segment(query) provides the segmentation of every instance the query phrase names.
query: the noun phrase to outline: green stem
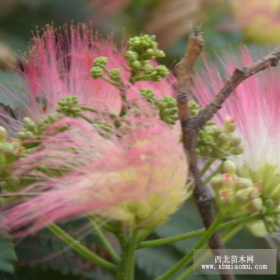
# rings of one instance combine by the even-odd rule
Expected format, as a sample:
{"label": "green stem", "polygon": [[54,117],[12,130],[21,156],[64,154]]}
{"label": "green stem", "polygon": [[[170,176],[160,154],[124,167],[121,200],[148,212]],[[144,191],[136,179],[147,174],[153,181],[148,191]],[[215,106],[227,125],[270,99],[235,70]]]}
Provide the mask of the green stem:
{"label": "green stem", "polygon": [[223,217],[222,215],[218,215],[208,229],[207,229],[202,237],[196,244],[178,263],[165,273],[156,279],[157,280],[166,280],[170,278],[178,271],[182,268],[192,259],[193,255],[193,250],[198,249],[200,249],[204,244],[213,234],[223,219]]}
{"label": "green stem", "polygon": [[84,115],[80,113],[78,113],[75,115],[85,120],[91,124],[93,123],[93,121],[89,119],[89,118]]}
{"label": "green stem", "polygon": [[117,279],[120,280],[133,280],[134,278],[134,274],[135,256],[135,252],[137,241],[137,234],[138,230],[133,229],[135,230],[131,230],[128,240],[125,240],[125,245],[123,242],[122,245],[122,253],[121,262],[118,273],[117,274]]}
{"label": "green stem", "polygon": [[[158,246],[167,244],[175,242],[182,240],[188,239],[199,236],[203,235],[205,233],[205,229],[201,229],[196,231],[180,235],[167,238],[159,239],[160,240],[147,241],[139,243],[138,248],[137,246],[138,249],[142,248]],[[260,214],[256,214],[258,215],[249,216],[249,217],[242,218],[228,222],[218,225],[218,229],[225,229],[225,228],[253,221],[258,219],[261,218]]]}
{"label": "green stem", "polygon": [[209,159],[206,163],[202,170],[201,169],[200,173],[201,178],[210,167],[212,165],[215,160],[216,159]]}
{"label": "green stem", "polygon": [[98,113],[98,111],[90,107],[84,106],[80,106],[81,109],[86,111],[95,112],[93,113]]}
{"label": "green stem", "polygon": [[124,280],[133,280],[134,278],[135,257],[135,252],[137,241],[137,234],[138,230],[132,230],[131,233],[129,242],[128,247],[128,251],[127,262],[126,267],[125,276]]}
{"label": "green stem", "polygon": [[[187,270],[175,279],[176,280],[183,280],[185,279],[193,273],[200,265],[204,263],[204,261],[208,259],[211,255],[211,251],[206,254],[201,258],[187,269]],[[225,244],[235,235],[245,226],[241,224],[242,225],[239,225],[229,228],[221,234],[223,244]],[[209,246],[207,245],[202,248],[203,249],[209,249]]]}
{"label": "green stem", "polygon": [[116,272],[117,268],[117,266],[101,258],[97,255],[82,245],[76,240],[69,235],[63,230],[58,226],[55,224],[49,224],[48,229],[65,243],[68,245],[82,256],[94,263],[112,272]]}
{"label": "green stem", "polygon": [[113,260],[115,264],[120,264],[120,258],[109,242],[105,235],[103,233],[99,226],[96,223],[93,217],[89,216],[88,217],[90,221],[91,221],[95,231],[108,251]]}
{"label": "green stem", "polygon": [[212,177],[216,175],[222,171],[222,169],[223,161],[218,168],[210,175],[203,181],[204,186],[205,185],[210,181]]}
{"label": "green stem", "polygon": [[105,81],[118,88],[121,89],[123,88],[123,85],[108,78],[104,76],[100,77]]}
{"label": "green stem", "polygon": [[139,76],[133,77],[134,81],[134,83],[138,81],[144,81],[151,80],[151,75],[142,75],[144,76]]}

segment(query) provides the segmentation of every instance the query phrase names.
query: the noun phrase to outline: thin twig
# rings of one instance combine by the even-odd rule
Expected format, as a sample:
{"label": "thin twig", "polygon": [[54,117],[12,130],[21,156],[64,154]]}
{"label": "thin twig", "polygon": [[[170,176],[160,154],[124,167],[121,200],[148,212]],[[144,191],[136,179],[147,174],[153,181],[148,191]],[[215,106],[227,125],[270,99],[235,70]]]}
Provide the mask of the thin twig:
{"label": "thin twig", "polygon": [[[195,182],[194,194],[199,211],[206,229],[209,228],[215,219],[214,203],[212,198],[207,192],[203,185],[197,165],[196,154],[197,132],[203,127],[204,123],[201,122],[202,126],[194,126],[198,117],[191,116],[188,109],[188,99],[190,87],[191,72],[195,63],[203,48],[204,41],[200,31],[200,27],[196,27],[194,31],[190,36],[186,54],[183,60],[175,66],[174,73],[178,82],[178,89],[177,100],[179,111],[179,115],[183,133],[183,143],[188,156],[190,166],[190,170]],[[221,249],[221,256],[225,251],[224,246],[218,231],[215,231],[213,235],[209,239],[209,247],[212,249]],[[231,274],[225,274],[221,276],[223,280],[233,280],[234,276]]]}

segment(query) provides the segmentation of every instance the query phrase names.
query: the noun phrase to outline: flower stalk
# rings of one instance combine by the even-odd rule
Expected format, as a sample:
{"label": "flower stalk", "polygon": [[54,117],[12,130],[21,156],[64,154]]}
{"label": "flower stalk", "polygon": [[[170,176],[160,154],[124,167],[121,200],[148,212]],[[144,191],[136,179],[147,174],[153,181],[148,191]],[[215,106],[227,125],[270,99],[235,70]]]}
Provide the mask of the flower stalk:
{"label": "flower stalk", "polygon": [[96,264],[112,272],[116,272],[117,270],[117,266],[101,258],[97,255],[85,247],[63,230],[58,226],[55,224],[50,224],[47,228],[60,239],[78,253],[82,256]]}

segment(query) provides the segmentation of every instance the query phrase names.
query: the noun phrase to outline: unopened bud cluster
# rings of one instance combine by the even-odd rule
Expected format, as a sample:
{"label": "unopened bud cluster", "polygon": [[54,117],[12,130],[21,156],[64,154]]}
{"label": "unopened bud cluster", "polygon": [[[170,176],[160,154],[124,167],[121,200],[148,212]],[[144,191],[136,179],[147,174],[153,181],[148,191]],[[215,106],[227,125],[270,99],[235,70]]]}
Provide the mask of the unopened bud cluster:
{"label": "unopened bud cluster", "polygon": [[260,212],[263,208],[263,202],[261,196],[261,186],[253,183],[250,179],[237,177],[235,173],[236,171],[235,165],[232,161],[226,160],[223,165],[223,174],[215,176],[211,179],[210,183],[215,193],[215,197],[220,210],[224,215],[226,217],[239,218],[247,214],[256,213]]}
{"label": "unopened bud cluster", "polygon": [[[233,120],[228,116],[224,121],[223,127],[216,125],[216,123],[212,121],[207,121],[203,129],[198,132],[197,142],[197,146],[196,151],[198,155],[215,159],[219,159],[231,155],[238,155],[244,153],[244,148],[241,142],[241,138],[233,136],[233,133],[236,129],[236,125]],[[193,103],[191,104],[192,110],[197,114],[199,113],[199,109],[194,109]]]}
{"label": "unopened bud cluster", "polygon": [[125,87],[122,81],[121,77],[123,73],[120,69],[116,68],[110,70],[105,67],[108,63],[108,58],[106,57],[100,56],[102,57],[97,57],[93,62],[92,69],[91,67],[90,73],[91,75],[94,79],[101,78],[106,81],[117,87],[121,89]]}
{"label": "unopened bud cluster", "polygon": [[[17,138],[21,139],[19,140],[24,140],[22,145],[26,148],[30,149],[31,148],[38,146],[41,140],[41,137],[44,133],[47,127],[56,122],[62,118],[62,117],[61,113],[57,115],[50,115],[46,118],[40,119],[36,122],[34,122],[29,118],[25,117],[23,120],[24,126],[17,134]],[[66,127],[62,127],[58,129],[61,131],[65,129],[66,129]]]}
{"label": "unopened bud cluster", "polygon": [[7,137],[7,132],[5,128],[0,126],[0,178],[3,178],[8,177],[11,171],[11,164],[20,158],[23,151],[24,151],[24,147],[22,145],[21,141],[18,139],[14,139],[8,140]]}
{"label": "unopened bud cluster", "polygon": [[[7,132],[5,128],[0,126],[0,179],[1,193],[3,194],[11,192],[14,192],[18,190],[20,186],[20,180],[15,177],[11,177],[11,174],[14,170],[13,163],[17,161],[23,154],[25,149],[22,145],[22,141],[18,139],[13,139],[7,140]],[[0,200],[1,204],[5,203],[14,199],[15,198],[1,198]]]}
{"label": "unopened bud cluster", "polygon": [[159,112],[159,116],[161,120],[165,121],[168,124],[174,125],[178,119],[178,111],[176,99],[170,96],[168,96],[161,98],[156,98],[153,91],[149,89],[143,88],[142,88],[140,92],[140,94],[148,103],[153,104],[155,105]]}
{"label": "unopened bud cluster", "polygon": [[63,97],[60,101],[58,101],[59,108],[58,106],[57,112],[58,112],[70,117],[77,117],[77,115],[81,110],[80,106],[78,103],[78,97],[74,96],[65,96],[67,97]]}
{"label": "unopened bud cluster", "polygon": [[[263,207],[261,213],[263,216],[262,220],[268,233],[271,233],[279,231],[280,221],[280,181],[279,170],[277,165],[272,165],[265,163],[254,171],[250,168],[244,165],[238,172],[242,175],[252,179],[252,181],[258,183],[262,185],[262,192],[261,196],[263,203]],[[254,230],[251,231],[254,233]]]}
{"label": "unopened bud cluster", "polygon": [[143,80],[160,81],[161,79],[166,77],[169,73],[168,69],[164,65],[155,66],[151,65],[149,61],[157,58],[164,57],[165,53],[161,50],[159,50],[155,41],[156,36],[142,35],[144,36],[137,36],[130,39],[128,43],[129,45],[129,50],[125,53],[125,57],[128,63],[131,68],[131,82],[133,83],[137,81]]}

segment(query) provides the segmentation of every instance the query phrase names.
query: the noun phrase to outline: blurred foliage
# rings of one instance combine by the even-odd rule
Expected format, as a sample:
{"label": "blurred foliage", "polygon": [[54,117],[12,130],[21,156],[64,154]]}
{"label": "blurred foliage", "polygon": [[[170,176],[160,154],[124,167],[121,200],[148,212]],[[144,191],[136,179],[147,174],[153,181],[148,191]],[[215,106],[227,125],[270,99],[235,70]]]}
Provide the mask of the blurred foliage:
{"label": "blurred foliage", "polygon": [[[257,49],[257,53],[266,53],[266,45],[253,43],[254,39],[248,37],[248,25],[245,29],[238,21],[238,9],[232,10],[231,1],[223,0],[195,0],[189,1],[183,0],[102,0],[1,0],[0,5],[0,43],[14,51],[22,53],[28,51],[28,41],[34,32],[40,31],[47,24],[61,26],[67,23],[92,20],[92,26],[106,36],[110,32],[114,31],[116,42],[123,36],[123,27],[128,36],[138,35],[142,32],[154,33],[158,36],[161,46],[167,53],[167,58],[160,60],[170,66],[174,60],[179,60],[184,54],[187,43],[187,35],[189,31],[189,20],[196,24],[202,22],[205,41],[205,52],[213,56],[213,48],[217,53],[231,45],[232,55],[237,54],[236,49],[241,42],[249,43],[250,48]],[[0,280],[63,280],[112,279],[112,276],[101,271],[87,263],[58,240],[45,230],[36,235],[27,238],[17,245],[14,252],[12,239],[8,236],[0,236]],[[137,280],[148,279],[153,279],[179,260],[194,244],[195,239],[190,239],[169,245],[139,250],[136,255],[137,261]],[[202,228],[201,219],[193,202],[189,201],[165,224],[157,228],[149,239],[163,238]],[[5,105],[9,104],[12,108],[23,107],[26,103],[24,81],[16,74],[4,71],[0,76],[0,83],[7,88],[16,88],[17,95],[11,95],[9,100],[2,95],[0,86],[0,103]],[[255,238],[243,230],[227,244],[227,248],[269,248],[264,240]],[[81,239],[91,248],[100,251],[99,240],[93,233]],[[9,64],[13,65],[13,54],[6,49],[2,49],[0,44],[0,61],[4,55]],[[217,276],[194,275],[188,279],[205,280],[217,279]],[[263,279],[263,276],[238,275],[237,280]],[[270,280],[278,279],[280,274],[268,276]],[[14,270],[13,264],[17,261],[16,253],[18,257],[15,274],[11,274]],[[255,22],[256,18],[251,18],[250,22]],[[264,43],[268,42],[258,39]]]}

